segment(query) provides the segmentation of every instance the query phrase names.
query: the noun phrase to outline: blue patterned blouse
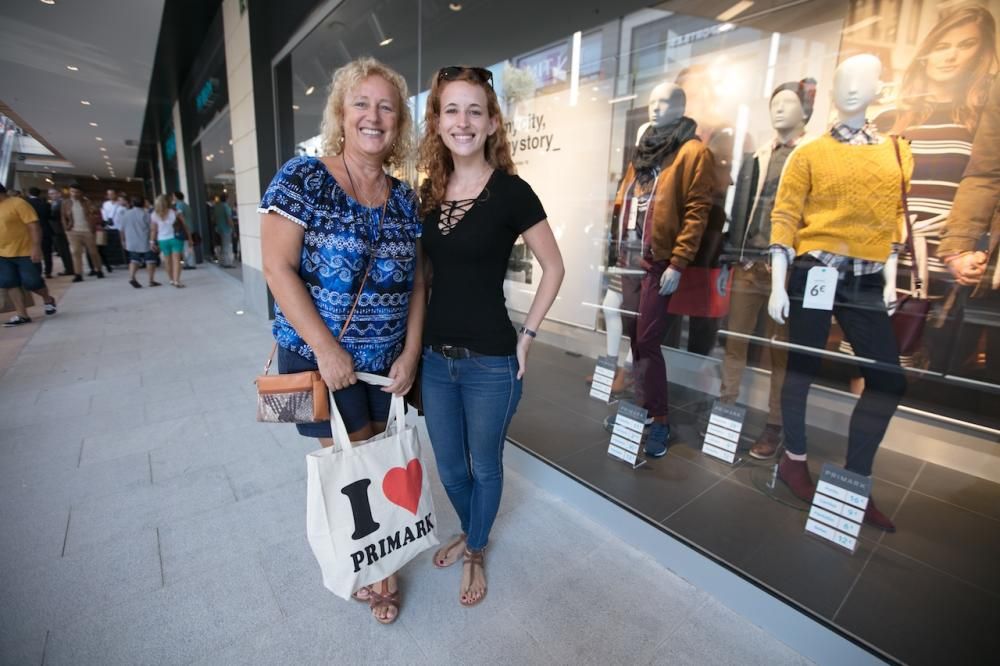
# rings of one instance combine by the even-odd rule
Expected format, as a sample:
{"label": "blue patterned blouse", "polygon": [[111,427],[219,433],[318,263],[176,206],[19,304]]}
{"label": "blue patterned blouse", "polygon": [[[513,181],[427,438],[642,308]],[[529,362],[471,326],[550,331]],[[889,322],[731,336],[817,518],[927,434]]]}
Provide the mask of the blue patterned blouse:
{"label": "blue patterned blouse", "polygon": [[[295,157],[282,166],[264,194],[258,208],[259,213],[275,213],[305,228],[299,272],[321,317],[335,337],[340,334],[371,257],[375,259],[353,317],[340,343],[354,358],[356,370],[379,373],[387,371],[403,349],[415,264],[416,240],[422,235],[415,194],[405,183],[394,179],[380,233],[381,207],[369,209],[347,195],[320,160],[314,157]],[[310,360],[315,360],[312,349],[297,333],[275,303],[273,333],[279,345]]]}

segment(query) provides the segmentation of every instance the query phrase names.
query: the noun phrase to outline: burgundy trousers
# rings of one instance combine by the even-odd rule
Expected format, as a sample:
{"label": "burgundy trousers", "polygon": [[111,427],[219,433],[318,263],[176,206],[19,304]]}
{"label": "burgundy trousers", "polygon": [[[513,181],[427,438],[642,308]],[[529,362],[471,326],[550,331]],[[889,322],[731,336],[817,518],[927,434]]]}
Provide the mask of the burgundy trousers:
{"label": "burgundy trousers", "polygon": [[661,276],[668,266],[668,262],[665,260],[652,263],[642,280],[636,336],[632,339],[632,346],[635,380],[636,403],[647,410],[648,417],[668,416],[668,390],[666,365],[661,348],[661,344],[669,323],[667,308],[670,298],[659,294]]}

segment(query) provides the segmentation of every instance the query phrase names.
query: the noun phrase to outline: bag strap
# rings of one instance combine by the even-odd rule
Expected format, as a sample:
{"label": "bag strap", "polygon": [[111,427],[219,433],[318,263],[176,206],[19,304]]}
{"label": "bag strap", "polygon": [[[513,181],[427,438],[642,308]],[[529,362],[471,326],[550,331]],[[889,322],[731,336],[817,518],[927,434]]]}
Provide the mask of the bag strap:
{"label": "bag strap", "polygon": [[915,290],[919,295],[923,290],[923,281],[920,274],[914,243],[913,229],[908,207],[908,201],[905,178],[905,172],[902,163],[898,135],[891,135],[895,153],[896,161],[900,168],[900,190],[904,219],[906,227],[906,247],[911,257],[914,270],[914,282]]}
{"label": "bag strap", "polygon": [[[361,283],[353,300],[352,305],[337,337],[338,342],[341,340],[354,315],[356,309],[370,273],[371,267],[374,262],[374,258],[372,255],[367,263],[365,271]],[[375,240],[377,242],[380,237],[387,208],[388,201],[391,195],[392,187],[391,181],[389,181],[386,198],[381,211],[377,233]],[[263,374],[267,376],[278,346],[276,341],[265,364]]]}
{"label": "bag strap", "polygon": [[[341,450],[346,456],[354,455],[359,447],[355,446],[350,440],[345,423],[335,401],[331,401],[330,405],[332,434],[334,441],[341,444]],[[396,424],[397,433],[405,426],[405,402],[403,396],[392,394],[389,417],[384,432],[388,433],[393,424]],[[359,381],[376,386],[390,386],[393,380],[387,377],[357,371],[356,375]]]}

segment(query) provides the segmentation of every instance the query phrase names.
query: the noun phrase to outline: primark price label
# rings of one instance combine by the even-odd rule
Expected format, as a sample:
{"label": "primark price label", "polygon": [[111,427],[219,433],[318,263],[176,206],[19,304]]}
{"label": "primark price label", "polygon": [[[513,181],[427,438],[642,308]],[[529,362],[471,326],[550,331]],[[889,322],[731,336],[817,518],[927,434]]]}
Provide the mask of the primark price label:
{"label": "primark price label", "polygon": [[805,528],[807,532],[837,545],[852,553],[856,551],[858,538],[871,491],[871,479],[826,462],[822,468],[821,473]]}
{"label": "primark price label", "polygon": [[710,414],[703,446],[703,453],[733,465],[736,460],[738,445],[746,414],[746,409],[740,406],[723,404],[717,401],[714,405]]}
{"label": "primark price label", "polygon": [[617,361],[616,357],[610,356],[602,356],[598,358],[593,374],[593,378],[589,396],[606,403],[611,402],[612,394],[612,384],[614,380],[617,369]]}
{"label": "primark price label", "polygon": [[641,444],[647,411],[629,402],[623,401],[619,403],[608,451],[609,455],[630,465],[634,468],[638,467],[646,462],[641,453]]}

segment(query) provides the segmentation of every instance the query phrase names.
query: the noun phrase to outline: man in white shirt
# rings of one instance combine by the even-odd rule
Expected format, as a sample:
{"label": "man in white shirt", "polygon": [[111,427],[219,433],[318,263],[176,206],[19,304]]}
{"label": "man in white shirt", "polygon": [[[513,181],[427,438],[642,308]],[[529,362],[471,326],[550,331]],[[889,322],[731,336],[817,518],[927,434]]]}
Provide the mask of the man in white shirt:
{"label": "man in white shirt", "polygon": [[105,242],[98,247],[102,261],[108,272],[112,272],[112,264],[122,264],[123,260],[119,229],[116,220],[127,206],[119,202],[119,194],[113,189],[107,189],[106,198],[101,205],[101,216],[103,221]]}

